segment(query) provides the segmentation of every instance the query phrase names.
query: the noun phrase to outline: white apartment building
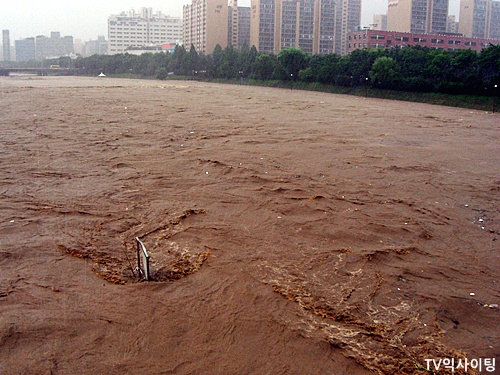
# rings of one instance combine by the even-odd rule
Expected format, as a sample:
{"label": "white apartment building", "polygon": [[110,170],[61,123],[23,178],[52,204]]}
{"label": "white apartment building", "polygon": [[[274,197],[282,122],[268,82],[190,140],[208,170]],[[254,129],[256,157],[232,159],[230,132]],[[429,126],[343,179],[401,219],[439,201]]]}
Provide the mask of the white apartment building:
{"label": "white apartment building", "polygon": [[111,15],[108,19],[108,54],[115,54],[124,53],[127,48],[133,46],[140,47],[158,45],[175,42],[181,44],[183,35],[182,28],[182,19],[179,17],[172,17],[162,14],[161,12],[153,13],[152,8],[142,8],[137,12],[133,10],[116,15]]}

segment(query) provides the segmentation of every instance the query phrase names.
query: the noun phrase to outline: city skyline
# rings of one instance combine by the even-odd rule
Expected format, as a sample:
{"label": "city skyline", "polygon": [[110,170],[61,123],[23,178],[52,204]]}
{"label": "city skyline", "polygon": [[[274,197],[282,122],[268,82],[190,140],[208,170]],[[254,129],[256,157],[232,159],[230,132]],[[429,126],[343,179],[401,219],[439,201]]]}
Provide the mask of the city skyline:
{"label": "city skyline", "polygon": [[[107,37],[107,20],[109,16],[132,9],[137,10],[141,7],[152,7],[154,11],[160,11],[165,14],[175,17],[182,17],[182,11],[183,5],[188,4],[189,0],[180,1],[176,0],[138,0],[126,2],[115,0],[109,0],[105,2],[93,0],[89,0],[84,3],[78,2],[74,3],[58,0],[41,0],[37,2],[29,2],[25,0],[18,2],[0,2],[0,29],[10,30],[10,38],[12,45],[17,40],[40,35],[49,35],[53,31],[58,31],[63,35],[69,35],[84,41],[96,40],[99,34]],[[362,26],[368,26],[372,21],[374,14],[387,12],[387,0],[362,0]],[[458,17],[459,4],[460,0],[450,0],[450,14]],[[250,6],[250,0],[239,0],[239,6]]]}

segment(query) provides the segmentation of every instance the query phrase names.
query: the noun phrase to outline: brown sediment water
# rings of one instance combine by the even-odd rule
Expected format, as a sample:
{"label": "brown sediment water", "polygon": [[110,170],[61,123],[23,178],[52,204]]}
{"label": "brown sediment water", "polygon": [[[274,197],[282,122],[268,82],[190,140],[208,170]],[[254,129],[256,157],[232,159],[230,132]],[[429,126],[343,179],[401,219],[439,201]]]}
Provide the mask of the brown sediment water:
{"label": "brown sediment water", "polygon": [[[499,114],[455,108],[291,90],[178,81],[149,81],[100,78],[51,77],[0,77],[0,374],[370,374],[427,374],[425,359],[499,357],[499,323],[500,149]],[[152,282],[138,282],[135,238],[140,237],[150,253]]]}

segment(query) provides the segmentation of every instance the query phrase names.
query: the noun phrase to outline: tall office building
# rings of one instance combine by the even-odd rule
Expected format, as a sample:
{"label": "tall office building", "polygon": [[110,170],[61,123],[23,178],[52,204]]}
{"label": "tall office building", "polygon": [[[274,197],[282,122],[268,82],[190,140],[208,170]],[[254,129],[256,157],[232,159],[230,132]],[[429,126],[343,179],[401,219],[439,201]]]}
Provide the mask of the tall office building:
{"label": "tall office building", "polygon": [[154,13],[152,8],[142,8],[137,12],[133,10],[127,12],[123,12],[118,15],[111,15],[108,19],[108,54],[115,54],[124,53],[127,48],[133,46],[137,47],[157,45],[170,42],[180,42],[182,39],[182,19],[178,17],[172,17],[165,15],[160,12]]}
{"label": "tall office building", "polygon": [[486,38],[500,40],[500,1],[490,0],[461,0],[460,7],[460,15],[459,32],[468,37]]}
{"label": "tall office building", "polygon": [[6,61],[11,61],[11,53],[10,49],[11,47],[10,38],[10,34],[9,30],[3,30],[2,34],[3,50],[2,48],[3,54],[3,60]]}
{"label": "tall office building", "polygon": [[389,0],[387,17],[388,29],[392,31],[419,33],[446,33],[449,2],[449,0]]}
{"label": "tall office building", "polygon": [[74,49],[74,53],[77,55],[79,55],[83,56],[83,53],[84,43],[81,38],[77,38],[73,40]]}
{"label": "tall office building", "polygon": [[107,54],[108,50],[108,42],[103,35],[99,35],[97,40],[92,40],[87,42],[83,45],[82,52],[84,57],[86,57],[94,55],[102,55]]}
{"label": "tall office building", "polygon": [[218,44],[223,48],[227,47],[229,34],[228,27],[229,8],[227,0],[192,0],[192,4],[184,5],[183,10],[183,43],[188,50],[193,44],[197,52],[211,54]]}
{"label": "tall office building", "polygon": [[71,36],[67,36],[61,37],[60,32],[51,32],[51,36],[49,37],[41,35],[36,37],[36,59],[41,60],[49,58],[57,58],[62,56],[66,56],[74,52],[73,37]]}
{"label": "tall office building", "polygon": [[277,53],[285,48],[296,47],[311,54],[347,53],[346,42],[348,30],[356,30],[360,23],[361,13],[361,0],[252,0],[251,7],[251,44],[256,46],[260,52]]}

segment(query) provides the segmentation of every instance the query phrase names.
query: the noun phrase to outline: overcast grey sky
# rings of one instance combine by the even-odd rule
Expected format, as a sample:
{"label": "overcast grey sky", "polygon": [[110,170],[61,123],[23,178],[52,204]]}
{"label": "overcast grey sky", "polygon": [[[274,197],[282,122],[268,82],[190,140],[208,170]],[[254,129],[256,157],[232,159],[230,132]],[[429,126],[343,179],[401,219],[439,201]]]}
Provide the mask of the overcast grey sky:
{"label": "overcast grey sky", "polygon": [[[11,41],[13,45],[15,40],[38,35],[50,35],[50,31],[60,31],[62,35],[70,35],[77,39],[89,40],[96,39],[98,35],[107,35],[107,19],[109,15],[116,14],[129,9],[138,9],[142,7],[151,7],[155,10],[174,16],[182,16],[182,6],[191,0],[87,0],[83,1],[61,0],[0,0],[0,29],[10,29]],[[372,21],[372,14],[377,13],[386,13],[388,0],[363,0],[363,7],[362,24],[367,27]],[[450,14],[455,14],[458,18],[459,0],[450,0]],[[250,6],[250,0],[240,0],[239,5],[244,6]]]}

